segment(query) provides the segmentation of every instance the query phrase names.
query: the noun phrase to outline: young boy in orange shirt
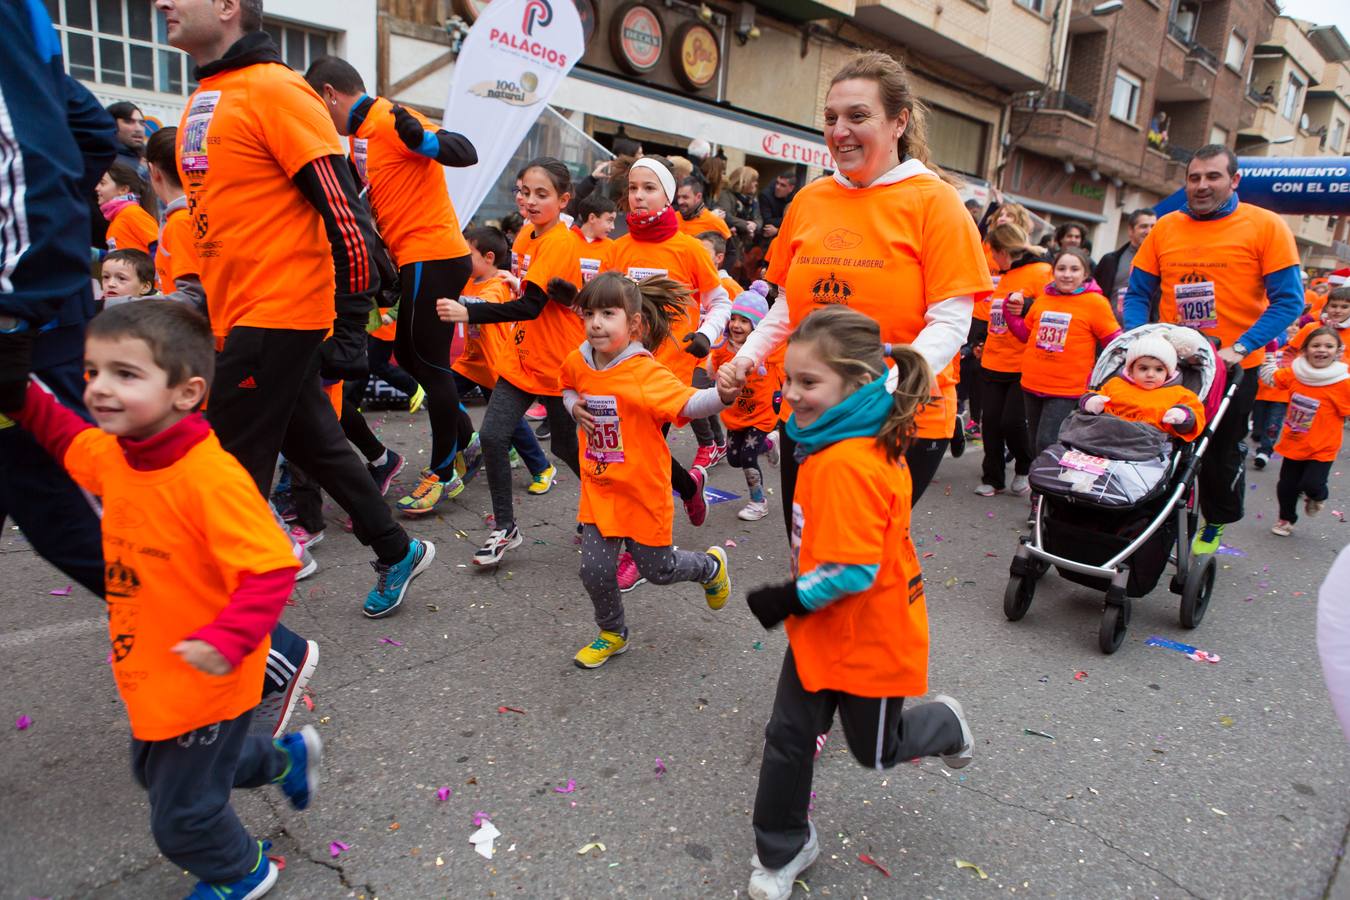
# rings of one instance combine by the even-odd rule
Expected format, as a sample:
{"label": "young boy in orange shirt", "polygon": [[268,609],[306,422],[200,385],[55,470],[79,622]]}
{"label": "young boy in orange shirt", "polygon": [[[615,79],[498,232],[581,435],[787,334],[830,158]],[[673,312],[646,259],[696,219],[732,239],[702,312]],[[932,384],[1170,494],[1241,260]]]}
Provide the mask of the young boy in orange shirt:
{"label": "young boy in orange shirt", "polygon": [[1111,378],[1097,391],[1084,394],[1079,404],[1083,411],[1098,416],[1110,405],[1110,414],[1122,419],[1147,423],[1189,442],[1194,440],[1204,427],[1205,413],[1197,396],[1177,381],[1177,353],[1174,345],[1161,335],[1147,335],[1135,341],[1127,351],[1124,375]]}
{"label": "young boy in orange shirt", "polygon": [[[770,463],[777,466],[778,452],[774,434],[779,419],[773,401],[783,382],[779,362],[767,359],[765,364],[750,372],[734,404],[722,412],[721,417],[727,429],[728,460],[732,466],[743,469],[751,499],[737,514],[742,521],[757,521],[767,516],[769,511],[763,488],[763,477],[759,462],[759,453],[765,453]],[[743,345],[746,338],[768,313],[768,303],[755,291],[742,292],[733,304],[725,341],[712,352],[711,365],[714,370],[733,358]]]}
{"label": "young boy in orange shirt", "polygon": [[103,498],[102,525],[113,674],[130,718],[133,775],[148,790],[152,832],[163,855],[201,880],[193,896],[261,897],[277,879],[277,868],[239,822],[229,804],[231,789],[277,783],[297,810],[307,808],[317,786],[322,744],[311,725],[275,740],[248,733],[273,629],[292,590],[298,563],[251,478],[219,442],[198,410],[209,389],[214,369],[214,341],[206,321],[187,305],[157,298],[111,308],[90,322],[85,346],[85,402],[98,424],[97,429],[63,407],[36,382],[29,383],[22,410],[5,412],[29,431],[84,489]]}

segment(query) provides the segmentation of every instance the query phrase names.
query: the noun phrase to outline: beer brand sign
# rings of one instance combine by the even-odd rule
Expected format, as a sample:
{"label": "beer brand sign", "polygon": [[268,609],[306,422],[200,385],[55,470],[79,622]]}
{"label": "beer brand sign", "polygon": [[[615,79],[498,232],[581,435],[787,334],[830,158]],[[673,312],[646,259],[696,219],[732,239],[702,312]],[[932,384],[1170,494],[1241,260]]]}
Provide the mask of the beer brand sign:
{"label": "beer brand sign", "polygon": [[656,11],[651,7],[641,3],[635,3],[621,8],[612,20],[611,31],[611,44],[616,61],[633,74],[641,75],[650,73],[659,62],[664,45],[663,27]]}
{"label": "beer brand sign", "polygon": [[720,47],[715,33],[706,25],[700,22],[685,23],[676,33],[674,44],[677,52],[672,57],[672,64],[676,77],[687,89],[698,91],[713,83],[717,76],[720,63]]}

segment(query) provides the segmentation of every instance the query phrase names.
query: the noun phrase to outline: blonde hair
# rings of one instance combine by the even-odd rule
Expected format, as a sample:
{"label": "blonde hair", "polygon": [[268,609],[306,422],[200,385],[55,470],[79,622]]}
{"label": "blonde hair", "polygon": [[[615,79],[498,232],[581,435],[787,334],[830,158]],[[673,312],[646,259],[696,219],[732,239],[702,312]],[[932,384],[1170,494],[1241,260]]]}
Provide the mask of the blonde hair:
{"label": "blonde hair", "polygon": [[580,310],[597,310],[607,308],[623,308],[630,318],[637,318],[640,323],[639,333],[641,343],[649,350],[654,350],[671,334],[670,323],[684,312],[691,292],[689,288],[669,278],[653,276],[636,283],[620,273],[611,271],[599,274],[584,287],[578,296],[577,305]]}
{"label": "blonde hair", "polygon": [[809,314],[788,340],[789,344],[812,344],[823,363],[855,388],[888,376],[887,359],[894,360],[900,377],[892,396],[892,409],[877,436],[878,445],[885,448],[888,458],[894,461],[902,457],[914,434],[916,416],[931,397],[933,374],[924,357],[908,345],[883,345],[879,323],[863,314],[846,306],[829,306]]}
{"label": "blonde hair", "polygon": [[909,121],[897,144],[899,159],[913,158],[922,163],[942,179],[955,186],[961,181],[949,174],[932,161],[927,138],[927,107],[914,96],[906,69],[898,60],[881,51],[869,51],[858,54],[833,76],[831,87],[843,81],[857,79],[869,80],[877,84],[885,114],[890,120],[898,119],[902,111],[909,111]]}
{"label": "blonde hair", "polygon": [[1031,253],[1042,257],[1046,252],[1045,248],[1030,243],[1027,233],[1022,227],[1011,223],[1006,223],[992,227],[985,237],[992,251],[1001,251],[1014,255],[1025,253]]}
{"label": "blonde hair", "polygon": [[1014,223],[1021,227],[1029,236],[1033,230],[1033,223],[1030,212],[1021,204],[1012,201],[1002,204],[990,219],[995,222],[1004,211],[1012,215]]}
{"label": "blonde hair", "polygon": [[675,174],[677,184],[685,178],[689,177],[693,171],[693,163],[685,157],[679,156],[671,156],[667,158],[671,164]]}
{"label": "blonde hair", "polygon": [[759,178],[759,173],[753,168],[746,166],[740,166],[730,172],[727,178],[727,185],[734,193],[747,194],[751,192],[752,186],[757,185]]}

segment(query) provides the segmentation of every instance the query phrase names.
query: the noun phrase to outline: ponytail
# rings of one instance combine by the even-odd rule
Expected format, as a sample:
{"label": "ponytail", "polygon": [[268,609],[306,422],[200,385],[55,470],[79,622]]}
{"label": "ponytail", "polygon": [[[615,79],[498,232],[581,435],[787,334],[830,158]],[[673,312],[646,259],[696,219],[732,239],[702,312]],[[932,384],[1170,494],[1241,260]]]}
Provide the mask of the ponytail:
{"label": "ponytail", "polygon": [[689,288],[667,277],[651,276],[637,283],[641,301],[641,314],[643,322],[642,343],[649,350],[655,350],[671,333],[671,323],[685,311],[691,292]]}
{"label": "ponytail", "polygon": [[1046,249],[1042,247],[1031,243],[1026,230],[1014,223],[1003,223],[992,228],[987,233],[986,240],[992,250],[1006,252],[1015,257],[1019,255],[1028,253],[1041,257],[1046,256]]}
{"label": "ponytail", "polygon": [[923,407],[931,400],[933,380],[932,372],[925,358],[909,344],[897,345],[884,344],[883,356],[895,362],[895,368],[886,377],[895,377],[896,383],[892,395],[892,408],[877,437],[878,444],[886,449],[888,458],[894,461],[902,457],[911,443],[916,427],[916,418]]}

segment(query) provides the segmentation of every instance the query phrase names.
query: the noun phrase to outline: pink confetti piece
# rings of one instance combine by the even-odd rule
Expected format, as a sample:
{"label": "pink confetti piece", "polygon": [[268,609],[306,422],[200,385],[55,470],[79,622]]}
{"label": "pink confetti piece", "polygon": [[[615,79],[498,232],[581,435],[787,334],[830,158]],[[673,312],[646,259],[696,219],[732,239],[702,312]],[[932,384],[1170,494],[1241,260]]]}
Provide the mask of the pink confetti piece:
{"label": "pink confetti piece", "polygon": [[995,514],[991,511],[987,511],[986,513],[986,517],[990,519],[991,519],[995,518]]}
{"label": "pink confetti piece", "polygon": [[655,767],[654,772],[659,777],[665,775],[667,770],[661,758],[657,758],[655,762]]}
{"label": "pink confetti piece", "polygon": [[736,541],[731,539],[727,539],[724,544],[725,547],[730,548],[736,548],[738,545]]}
{"label": "pink confetti piece", "polygon": [[443,802],[448,800],[452,793],[451,787],[440,787],[437,791],[437,800]]}
{"label": "pink confetti piece", "polygon": [[481,811],[475,811],[472,822],[475,827],[481,827],[484,822],[490,821],[490,817],[488,813]]}
{"label": "pink confetti piece", "polygon": [[1088,672],[1080,670],[1075,672],[1074,677],[1075,681],[1081,681],[1085,680],[1089,677]]}
{"label": "pink confetti piece", "polygon": [[523,709],[510,706],[499,706],[497,710],[499,714],[514,713],[522,715],[526,715],[526,711]]}
{"label": "pink confetti piece", "polygon": [[302,700],[309,711],[313,712],[315,708],[315,703],[310,690],[307,686],[303,691],[302,696]]}
{"label": "pink confetti piece", "polygon": [[1339,522],[1344,523],[1346,520],[1345,513],[1340,510],[1332,510],[1331,513]]}
{"label": "pink confetti piece", "polygon": [[72,585],[69,584],[63,588],[50,591],[49,594],[53,596],[61,597],[70,596],[72,592]]}
{"label": "pink confetti piece", "polygon": [[573,793],[576,789],[576,783],[574,779],[568,779],[565,787],[560,787],[554,788],[554,792],[562,794],[568,794]]}
{"label": "pink confetti piece", "polygon": [[404,646],[403,642],[387,637],[380,637],[380,643],[399,647]]}
{"label": "pink confetti piece", "polygon": [[15,726],[17,730],[22,731],[26,730],[32,726],[32,719],[26,715],[19,715],[15,721]]}
{"label": "pink confetti piece", "polygon": [[922,554],[922,558],[925,559],[933,558],[935,556],[935,552],[927,551]]}
{"label": "pink confetti piece", "polygon": [[343,841],[334,841],[330,842],[329,848],[330,856],[333,858],[337,858],[340,854],[349,850],[351,846]]}
{"label": "pink confetti piece", "polygon": [[936,542],[941,542],[945,539],[939,534],[935,534],[934,538]]}

